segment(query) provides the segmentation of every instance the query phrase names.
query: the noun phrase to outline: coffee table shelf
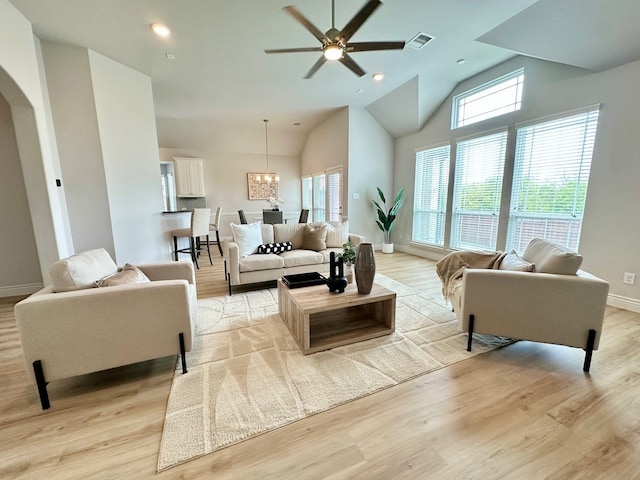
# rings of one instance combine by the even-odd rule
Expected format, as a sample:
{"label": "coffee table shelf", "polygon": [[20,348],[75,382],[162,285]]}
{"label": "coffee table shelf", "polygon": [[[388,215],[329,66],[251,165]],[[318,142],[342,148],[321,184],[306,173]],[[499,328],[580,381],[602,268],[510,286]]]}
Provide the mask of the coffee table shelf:
{"label": "coffee table shelf", "polygon": [[370,294],[358,294],[355,284],[348,285],[344,293],[330,293],[325,285],[291,290],[279,280],[278,284],[279,306],[280,315],[299,345],[303,353],[307,354],[390,334],[395,330],[395,312],[396,294],[375,283]]}

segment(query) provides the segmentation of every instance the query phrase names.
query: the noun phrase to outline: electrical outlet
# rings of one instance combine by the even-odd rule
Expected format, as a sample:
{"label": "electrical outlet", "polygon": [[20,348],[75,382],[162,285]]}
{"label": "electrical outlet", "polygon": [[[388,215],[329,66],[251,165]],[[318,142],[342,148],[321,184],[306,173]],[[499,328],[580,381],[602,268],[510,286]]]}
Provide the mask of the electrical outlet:
{"label": "electrical outlet", "polygon": [[635,273],[627,272],[625,272],[623,278],[623,283],[631,285],[634,285],[635,283],[635,277],[636,277]]}

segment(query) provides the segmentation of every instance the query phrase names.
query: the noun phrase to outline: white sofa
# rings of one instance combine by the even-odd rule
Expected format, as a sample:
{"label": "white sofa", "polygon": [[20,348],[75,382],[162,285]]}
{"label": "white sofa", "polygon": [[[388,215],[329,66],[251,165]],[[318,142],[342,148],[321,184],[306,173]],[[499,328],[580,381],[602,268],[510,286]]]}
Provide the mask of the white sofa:
{"label": "white sofa", "polygon": [[[181,353],[183,372],[186,373],[185,352],[191,350],[195,326],[197,304],[194,269],[191,261],[168,262],[142,265],[137,265],[138,271],[128,266],[119,270],[104,248],[80,253],[54,263],[50,269],[52,284],[15,305],[15,317],[22,345],[26,367],[30,380],[37,385],[43,410],[49,408],[49,399],[46,388],[47,382]],[[97,287],[95,282],[102,280],[102,284],[111,286]]]}
{"label": "white sofa", "polygon": [[[224,240],[224,255],[230,296],[234,286],[273,281],[285,275],[313,272],[327,274],[329,270],[331,252],[342,252],[342,244],[349,242],[358,247],[365,237],[348,232],[348,222],[320,222],[308,224],[267,224],[231,225],[235,236]],[[319,228],[325,228],[327,232],[324,241],[324,249],[314,245],[314,249],[305,248],[306,233]],[[278,254],[271,253],[265,254],[258,253],[258,244],[284,243],[291,242],[292,249]],[[260,233],[259,242],[255,239],[247,245],[242,244],[246,239],[239,235],[242,231],[259,228]]]}
{"label": "white sofa", "polygon": [[[471,350],[473,333],[481,333],[532,341],[564,345],[586,349],[583,371],[589,371],[592,351],[598,349],[609,287],[608,283],[580,269],[583,256],[542,239],[533,239],[519,260],[512,251],[509,258],[497,256],[495,262],[484,268],[461,268],[457,278],[453,278],[446,293],[451,303],[462,330],[469,332],[467,350]],[[442,271],[443,258],[436,270]]]}

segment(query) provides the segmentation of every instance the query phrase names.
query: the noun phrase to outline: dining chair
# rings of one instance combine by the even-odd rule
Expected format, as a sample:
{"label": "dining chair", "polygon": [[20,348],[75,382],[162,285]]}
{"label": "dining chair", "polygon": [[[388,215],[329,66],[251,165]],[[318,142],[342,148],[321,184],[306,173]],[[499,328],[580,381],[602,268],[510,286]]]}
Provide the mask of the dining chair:
{"label": "dining chair", "polygon": [[[178,253],[189,253],[194,264],[199,269],[198,259],[201,249],[200,237],[206,237],[206,245],[211,266],[212,261],[209,244],[209,222],[211,209],[205,208],[194,208],[192,211],[190,227],[186,228],[172,230],[174,245],[174,260],[178,262]],[[186,238],[189,237],[189,248],[178,249],[178,238]]]}
{"label": "dining chair", "polygon": [[263,210],[263,224],[279,224],[283,223],[283,212],[281,211],[267,210]]}
{"label": "dining chair", "polygon": [[221,207],[217,207],[215,215],[214,222],[209,225],[209,231],[215,231],[216,237],[216,241],[219,251],[220,255],[223,256],[223,252],[219,236],[219,231],[221,216]]}
{"label": "dining chair", "polygon": [[298,223],[306,223],[308,222],[309,210],[307,209],[302,209],[300,213],[300,217],[299,218]]}
{"label": "dining chair", "polygon": [[244,210],[240,209],[238,212],[241,224],[246,224],[248,223],[245,215]]}

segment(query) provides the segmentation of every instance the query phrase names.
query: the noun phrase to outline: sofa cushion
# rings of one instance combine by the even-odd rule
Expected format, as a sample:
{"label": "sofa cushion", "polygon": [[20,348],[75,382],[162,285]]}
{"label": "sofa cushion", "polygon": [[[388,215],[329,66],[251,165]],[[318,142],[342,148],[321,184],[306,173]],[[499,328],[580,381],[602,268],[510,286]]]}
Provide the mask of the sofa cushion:
{"label": "sofa cushion", "polygon": [[534,264],[522,260],[514,250],[513,250],[504,257],[500,263],[499,269],[502,270],[518,271],[527,272],[533,272],[535,268]]}
{"label": "sofa cushion", "polygon": [[272,224],[266,224],[262,223],[261,226],[262,240],[264,244],[270,243],[274,243],[275,242],[274,237],[274,232]]}
{"label": "sofa cushion", "polygon": [[230,224],[232,231],[234,242],[237,242],[239,255],[242,258],[257,252],[259,245],[263,244],[261,225],[257,223],[243,224],[238,225],[233,223]]}
{"label": "sofa cushion", "polygon": [[304,227],[303,244],[302,248],[306,250],[320,251],[327,248],[326,241],[328,226],[325,224],[314,228],[314,227],[308,224]]}
{"label": "sofa cushion", "polygon": [[149,283],[150,279],[139,269],[136,266],[126,263],[121,271],[108,275],[97,281],[95,283],[97,287],[103,287],[124,285],[142,283]]}
{"label": "sofa cushion", "polygon": [[247,272],[274,269],[279,269],[284,267],[285,263],[283,259],[280,255],[272,254],[266,254],[262,255],[252,255],[239,259],[239,272],[243,273]]}
{"label": "sofa cushion", "polygon": [[292,242],[275,242],[263,244],[258,247],[258,254],[268,254],[272,253],[277,254],[287,251],[292,250]]}
{"label": "sofa cushion", "polygon": [[535,264],[535,271],[541,273],[547,273],[571,275],[575,275],[581,265],[583,258],[581,255],[564,247],[539,238],[533,238],[522,255],[522,259],[527,262]]}
{"label": "sofa cushion", "polygon": [[338,254],[343,254],[343,248],[329,248],[328,246],[328,248],[317,253],[319,253],[323,255],[323,263],[330,263],[330,256],[331,252],[335,252],[337,258]]}
{"label": "sofa cushion", "polygon": [[278,256],[283,259],[285,268],[289,268],[298,266],[313,265],[322,265],[324,257],[321,253],[309,250],[300,249],[294,250],[296,249],[282,253]]}
{"label": "sofa cushion", "polygon": [[298,249],[303,248],[303,241],[305,224],[273,224],[274,242],[291,242],[293,249]]}
{"label": "sofa cushion", "polygon": [[53,288],[55,292],[64,292],[95,287],[95,282],[108,275],[117,272],[117,266],[111,258],[108,252],[105,249],[101,248],[82,252],[60,260],[51,265],[49,272]]}
{"label": "sofa cushion", "polygon": [[348,221],[343,222],[335,221],[330,221],[326,223],[328,227],[326,241],[327,248],[340,248],[349,241],[349,225]]}

